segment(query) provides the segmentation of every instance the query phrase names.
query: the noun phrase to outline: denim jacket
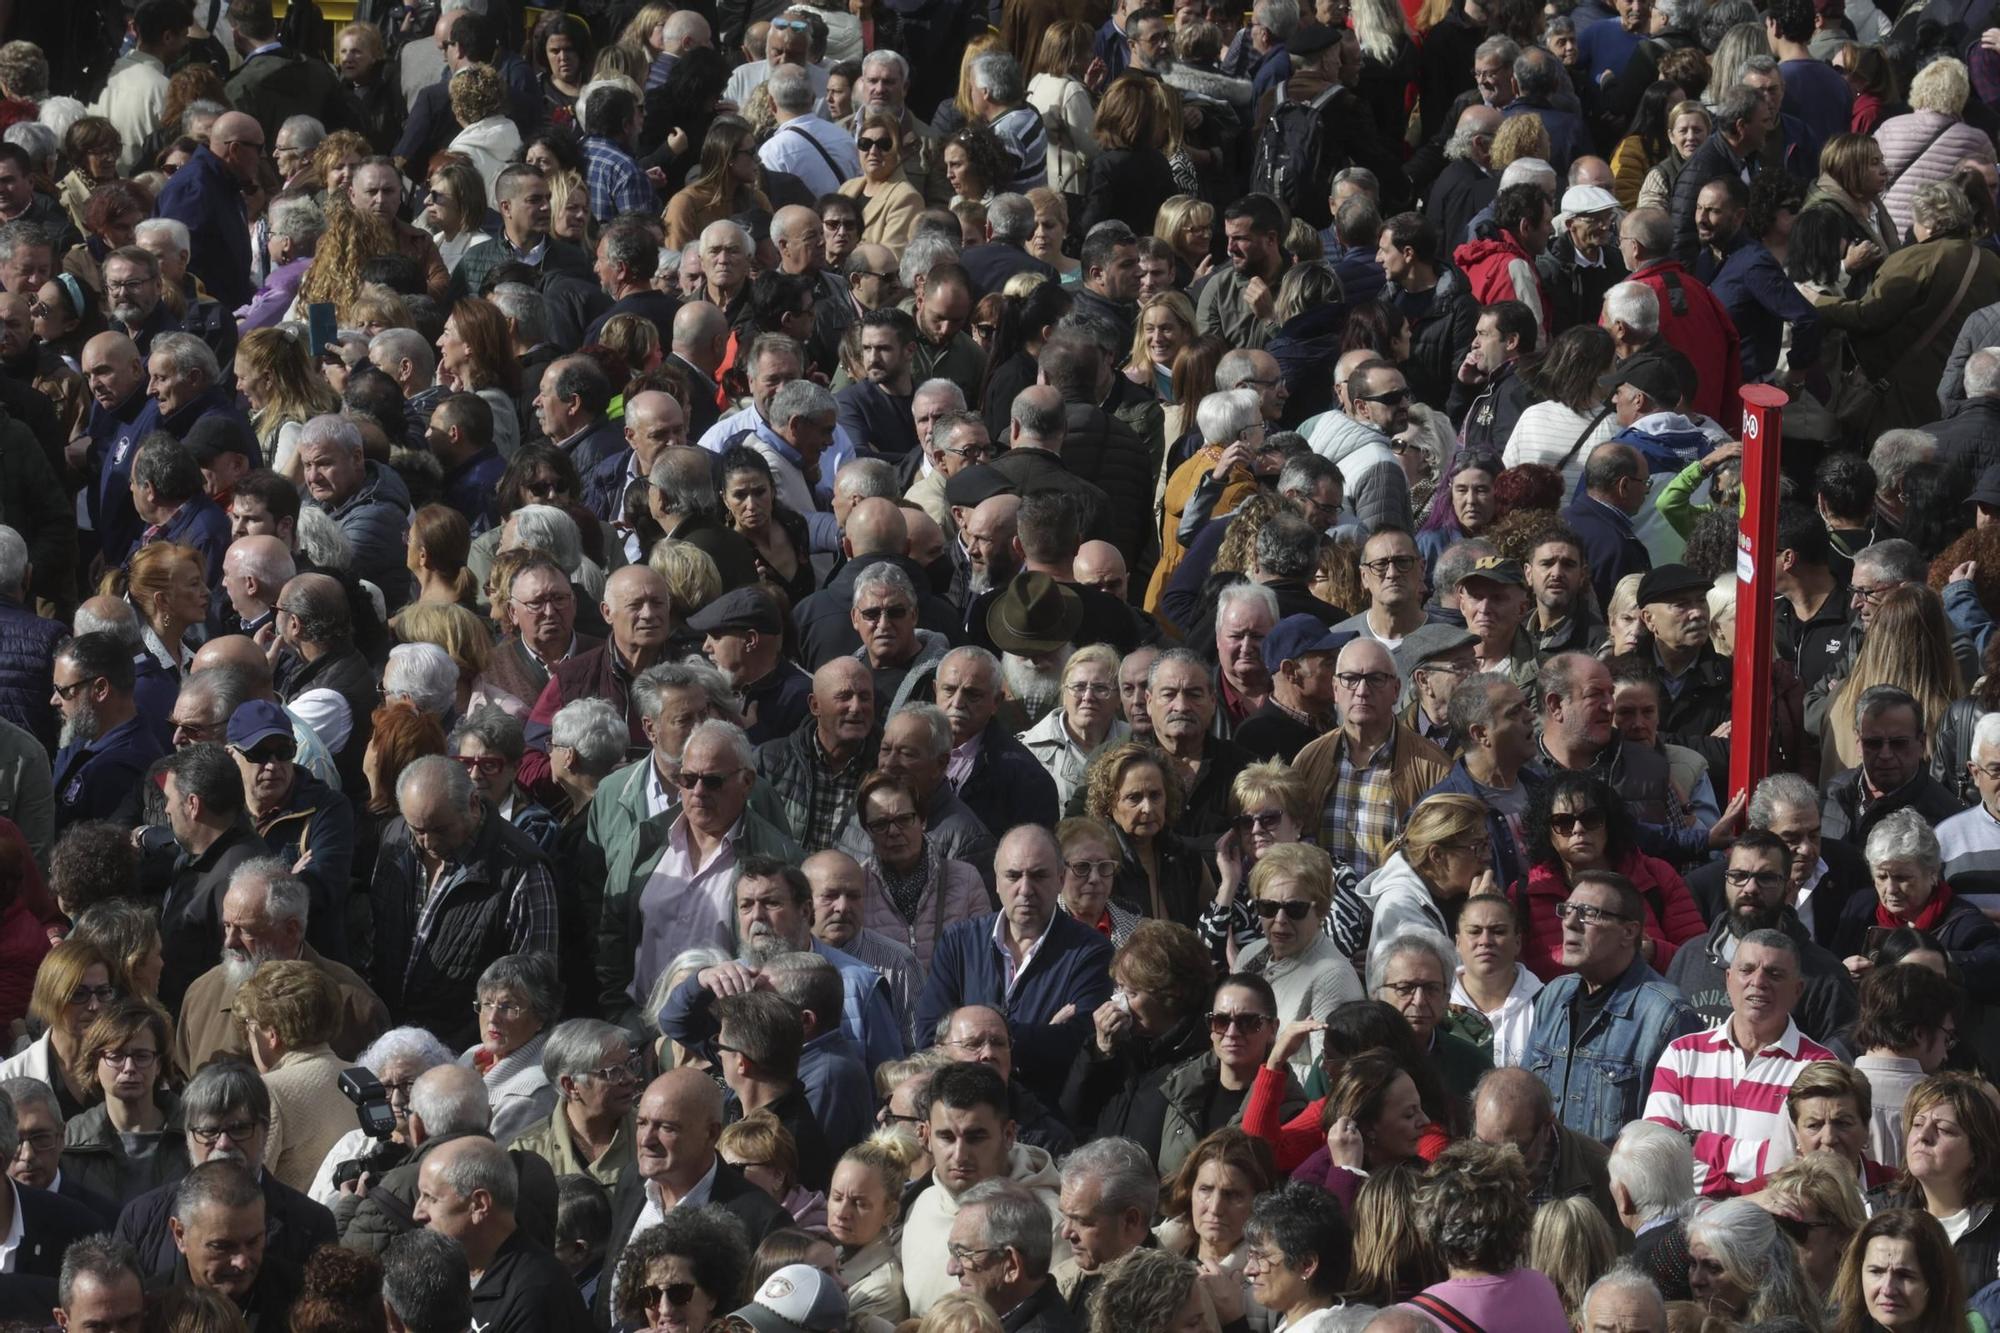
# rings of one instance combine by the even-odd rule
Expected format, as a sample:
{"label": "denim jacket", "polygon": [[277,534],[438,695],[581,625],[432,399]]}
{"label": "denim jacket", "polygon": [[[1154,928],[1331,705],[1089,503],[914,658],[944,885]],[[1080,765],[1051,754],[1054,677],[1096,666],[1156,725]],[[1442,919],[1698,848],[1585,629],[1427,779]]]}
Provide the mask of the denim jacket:
{"label": "denim jacket", "polygon": [[1625,1123],[1640,1117],[1655,1063],[1672,1040],[1703,1029],[1703,1023],[1684,997],[1637,955],[1601,1011],[1580,1038],[1571,1032],[1571,1001],[1582,982],[1574,973],[1555,978],[1535,997],[1533,1025],[1524,1065],[1547,1085],[1561,1122],[1574,1132],[1609,1143]]}

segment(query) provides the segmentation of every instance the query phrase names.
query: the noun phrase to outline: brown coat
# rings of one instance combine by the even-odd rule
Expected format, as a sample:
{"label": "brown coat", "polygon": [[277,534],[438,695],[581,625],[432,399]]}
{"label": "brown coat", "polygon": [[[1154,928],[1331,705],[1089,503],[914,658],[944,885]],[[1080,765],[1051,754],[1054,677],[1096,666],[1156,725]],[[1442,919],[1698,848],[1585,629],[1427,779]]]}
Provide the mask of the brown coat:
{"label": "brown coat", "polygon": [[450,274],[444,263],[433,239],[428,233],[407,222],[398,220],[395,225],[398,252],[415,260],[422,266],[425,276],[426,293],[441,306],[448,306],[450,287]]}
{"label": "brown coat", "polygon": [[[1452,764],[1443,751],[1399,720],[1389,742],[1392,748],[1390,779],[1397,825],[1399,829],[1422,796],[1447,776]],[[1320,846],[1327,846],[1327,840],[1318,825],[1339,772],[1339,763],[1346,740],[1345,732],[1336,730],[1305,746],[1292,764],[1307,786],[1309,811]]]}
{"label": "brown coat", "polygon": [[[243,1028],[230,1009],[237,987],[229,984],[226,966],[218,965],[195,980],[188,989],[176,1018],[175,1063],[184,1075],[190,1075],[215,1054],[249,1055]],[[340,1022],[330,1046],[344,1060],[356,1060],[363,1049],[391,1025],[386,1007],[359,975],[344,965],[326,959],[307,944],[301,958],[321,968],[332,978],[340,995]]]}

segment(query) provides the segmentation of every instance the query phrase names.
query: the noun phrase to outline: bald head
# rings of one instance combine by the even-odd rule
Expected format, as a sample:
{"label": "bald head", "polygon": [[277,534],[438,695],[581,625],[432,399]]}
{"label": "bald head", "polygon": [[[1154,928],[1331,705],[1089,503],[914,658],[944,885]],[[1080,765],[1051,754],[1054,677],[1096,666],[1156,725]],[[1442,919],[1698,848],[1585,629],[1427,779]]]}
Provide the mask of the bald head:
{"label": "bald head", "polygon": [[1387,649],[1377,640],[1370,638],[1360,638],[1349,643],[1339,653],[1336,663],[1336,670],[1341,673],[1386,671],[1393,674],[1395,669],[1393,659]]}
{"label": "bald head", "polygon": [[1503,1068],[1485,1074],[1477,1084],[1474,1101],[1474,1136],[1492,1147],[1515,1146],[1532,1169],[1546,1159],[1548,1127],[1555,1115],[1548,1088],[1533,1074],[1521,1068]]}
{"label": "bald head", "polygon": [[908,533],[907,550],[910,558],[919,565],[928,566],[946,554],[946,539],[940,526],[928,513],[919,508],[900,508]]}
{"label": "bald head", "polygon": [[673,350],[686,356],[690,350],[708,351],[718,340],[726,339],[729,329],[727,318],[719,307],[705,300],[696,300],[683,303],[675,314],[672,326]]}
{"label": "bald head", "polygon": [[777,210],[770,223],[770,231],[774,240],[788,240],[799,234],[802,228],[819,225],[819,218],[814,209],[799,205],[788,205]]}
{"label": "bald head", "polygon": [[224,635],[208,640],[196,652],[190,666],[190,675],[220,666],[227,666],[243,670],[262,685],[262,693],[268,695],[271,687],[272,674],[267,653],[247,635]]}
{"label": "bald head", "polygon": [[864,267],[871,273],[895,273],[898,263],[894,252],[880,243],[864,241],[855,247],[850,256],[849,263]]}
{"label": "bald head", "polygon": [[453,1064],[432,1067],[417,1077],[410,1091],[410,1114],[413,1121],[420,1123],[424,1138],[463,1133],[482,1133],[488,1129],[491,1117],[490,1104],[483,1077],[474,1068]]}
{"label": "bald head", "polygon": [[814,696],[830,695],[864,684],[872,691],[872,672],[860,659],[849,657],[838,657],[824,664],[812,674]]}
{"label": "bald head", "polygon": [[232,574],[254,578],[269,586],[274,593],[296,575],[295,564],[289,547],[278,538],[268,535],[254,535],[241,538],[232,543],[225,554],[223,570],[226,579]]}
{"label": "bald head", "polygon": [[605,584],[604,601],[614,612],[650,594],[664,599],[668,593],[666,581],[658,572],[643,564],[634,564],[621,567],[607,578]]}
{"label": "bald head", "polygon": [[1076,582],[1102,589],[1123,598],[1126,593],[1129,570],[1122,553],[1110,543],[1099,540],[1091,540],[1080,545],[1072,565]]}
{"label": "bald head", "polygon": [[255,180],[258,165],[266,150],[263,128],[253,116],[231,110],[218,117],[209,130],[208,148],[234,176],[247,183]]}
{"label": "bald head", "polygon": [[108,595],[98,595],[86,599],[80,603],[73,619],[72,628],[75,633],[81,634],[111,627],[116,632],[129,627],[136,633],[137,623],[136,613],[130,603],[119,597]]}
{"label": "bald head", "polygon": [[1010,536],[1016,528],[1021,501],[1019,496],[1010,493],[990,497],[975,508],[971,518],[984,529],[1004,528]]}
{"label": "bald head", "polygon": [[684,1067],[666,1072],[651,1082],[640,1097],[635,1116],[635,1143],[638,1174],[648,1181],[672,1183],[679,1194],[692,1187],[712,1169],[723,1118],[723,1096],[719,1085],[698,1069]]}
{"label": "bald head", "polygon": [[132,339],[123,333],[107,332],[92,337],[85,345],[79,364],[87,382],[93,401],[106,410],[118,407],[146,388],[147,376],[145,363]]}
{"label": "bald head", "polygon": [[908,530],[904,512],[891,500],[884,498],[868,498],[856,502],[849,511],[844,533],[852,556],[885,554],[902,555],[908,551]]}

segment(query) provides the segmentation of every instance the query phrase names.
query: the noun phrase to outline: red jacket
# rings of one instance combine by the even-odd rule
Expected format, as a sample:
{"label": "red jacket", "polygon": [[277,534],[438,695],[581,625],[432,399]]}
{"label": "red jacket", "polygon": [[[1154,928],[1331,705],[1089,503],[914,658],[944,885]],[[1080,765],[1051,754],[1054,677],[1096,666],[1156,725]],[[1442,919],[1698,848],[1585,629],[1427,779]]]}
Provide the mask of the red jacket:
{"label": "red jacket", "polygon": [[[1703,937],[1707,928],[1682,878],[1665,862],[1634,850],[1617,870],[1631,879],[1646,904],[1645,934],[1655,942],[1651,968],[1664,975],[1679,945]],[[1520,961],[1545,983],[1568,971],[1560,962],[1562,927],[1554,908],[1571,894],[1558,865],[1536,865],[1530,869],[1525,889],[1516,884],[1513,891],[1518,909],[1526,919],[1526,935]]]}
{"label": "red jacket", "polygon": [[[1493,237],[1479,237],[1456,248],[1452,260],[1466,278],[1474,300],[1483,307],[1501,300],[1520,300],[1529,306],[1545,336],[1549,325],[1549,299],[1534,258],[1527,252],[1513,233],[1499,229]],[[1523,285],[1532,280],[1532,289]]]}
{"label": "red jacket", "polygon": [[1653,260],[1629,279],[1652,289],[1659,301],[1661,337],[1693,364],[1698,383],[1692,408],[1718,422],[1734,436],[1741,427],[1741,403],[1737,392],[1742,383],[1739,335],[1727,310],[1710,290],[1674,259]]}

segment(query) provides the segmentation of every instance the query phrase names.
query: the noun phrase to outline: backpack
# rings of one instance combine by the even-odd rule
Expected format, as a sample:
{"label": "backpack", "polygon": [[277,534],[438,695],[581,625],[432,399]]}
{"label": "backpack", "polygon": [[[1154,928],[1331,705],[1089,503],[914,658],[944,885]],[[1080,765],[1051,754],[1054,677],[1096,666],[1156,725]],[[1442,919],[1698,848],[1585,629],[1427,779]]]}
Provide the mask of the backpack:
{"label": "backpack", "polygon": [[1250,182],[1250,191],[1270,194],[1295,216],[1303,209],[1323,208],[1331,175],[1346,165],[1345,154],[1328,154],[1323,111],[1340,87],[1336,83],[1310,102],[1287,100],[1285,84],[1279,84],[1277,104],[1261,128],[1255,145]]}

